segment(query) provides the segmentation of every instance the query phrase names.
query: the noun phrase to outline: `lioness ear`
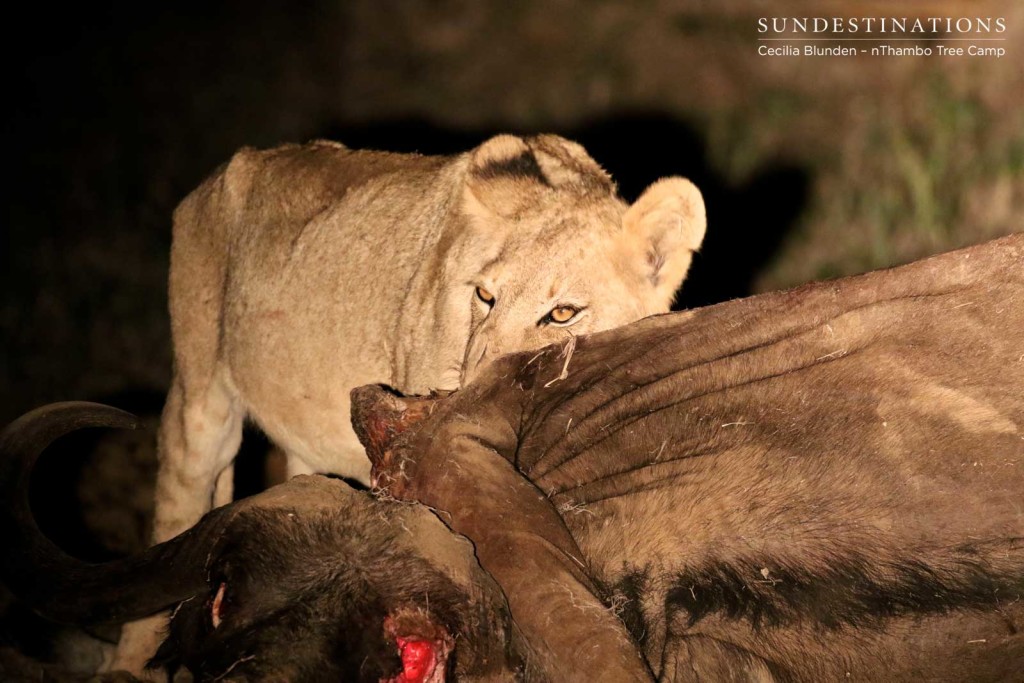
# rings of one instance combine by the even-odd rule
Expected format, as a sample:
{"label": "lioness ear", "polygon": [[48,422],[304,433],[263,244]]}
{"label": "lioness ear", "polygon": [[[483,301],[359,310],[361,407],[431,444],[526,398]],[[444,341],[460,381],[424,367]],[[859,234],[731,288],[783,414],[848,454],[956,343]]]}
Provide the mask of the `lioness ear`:
{"label": "lioness ear", "polygon": [[524,139],[511,135],[498,135],[486,141],[470,153],[470,160],[464,193],[464,210],[470,215],[484,219],[494,215],[509,218],[513,217],[525,207],[532,186],[549,187],[549,183],[532,151]]}
{"label": "lioness ear", "polygon": [[562,137],[550,134],[542,134],[530,138],[528,142],[545,176],[553,187],[573,186],[577,191],[586,193],[615,194],[615,185],[608,173],[577,143]]}
{"label": "lioness ear", "polygon": [[554,190],[570,192],[577,195],[614,194],[615,187],[610,177],[586,152],[582,146],[559,136],[546,134],[524,137],[501,135],[491,138],[471,152],[464,199],[464,208],[467,213],[485,218],[489,215],[511,218],[537,202],[544,193]]}
{"label": "lioness ear", "polygon": [[645,259],[643,266],[646,276],[654,287],[660,300],[666,307],[671,305],[675,293],[684,280],[692,259],[692,254],[700,248],[706,229],[705,206],[700,192],[690,181],[679,177],[669,177],[653,183],[627,211],[623,219],[623,225],[628,239],[635,240]]}

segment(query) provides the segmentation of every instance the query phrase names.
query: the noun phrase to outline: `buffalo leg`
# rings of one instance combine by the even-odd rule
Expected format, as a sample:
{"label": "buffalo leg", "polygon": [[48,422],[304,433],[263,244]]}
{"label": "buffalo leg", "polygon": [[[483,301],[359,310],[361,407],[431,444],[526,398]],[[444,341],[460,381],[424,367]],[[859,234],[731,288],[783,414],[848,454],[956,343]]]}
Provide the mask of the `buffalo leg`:
{"label": "buffalo leg", "polygon": [[550,501],[508,462],[471,435],[436,434],[435,441],[447,447],[427,452],[421,460],[396,462],[375,453],[375,480],[393,495],[410,500],[417,500],[435,508],[452,529],[473,540],[481,564],[504,589],[512,615],[530,645],[532,666],[548,679],[563,681],[593,681],[596,675],[607,681],[651,681],[651,673],[621,621],[598,598],[579,551]]}

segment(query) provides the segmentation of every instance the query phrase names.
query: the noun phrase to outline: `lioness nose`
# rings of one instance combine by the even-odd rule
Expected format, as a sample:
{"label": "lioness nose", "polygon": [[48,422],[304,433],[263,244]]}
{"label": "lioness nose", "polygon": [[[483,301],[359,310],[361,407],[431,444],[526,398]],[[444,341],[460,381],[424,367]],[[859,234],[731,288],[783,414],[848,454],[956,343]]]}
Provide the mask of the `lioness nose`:
{"label": "lioness nose", "polygon": [[463,371],[462,385],[465,386],[478,376],[495,360],[507,352],[503,345],[496,344],[491,339],[482,339],[471,348],[467,354],[467,359]]}
{"label": "lioness nose", "polygon": [[480,339],[478,338],[471,343],[467,351],[462,371],[462,375],[460,384],[464,386],[469,383],[474,379],[485,364],[484,360],[486,356],[488,345],[486,339]]}

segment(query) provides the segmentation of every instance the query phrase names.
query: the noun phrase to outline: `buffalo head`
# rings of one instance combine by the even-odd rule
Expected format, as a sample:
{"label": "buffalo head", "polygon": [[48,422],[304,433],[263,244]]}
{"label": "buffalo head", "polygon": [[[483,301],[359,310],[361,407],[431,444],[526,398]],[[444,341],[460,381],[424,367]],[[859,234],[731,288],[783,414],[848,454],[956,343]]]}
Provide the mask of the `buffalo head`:
{"label": "buffalo head", "polygon": [[133,427],[132,415],[96,403],[61,403],[37,409],[11,424],[0,438],[0,528],[7,540],[0,573],[13,592],[44,616],[67,623],[116,622],[139,618],[173,606],[169,633],[150,664],[168,671],[189,670],[196,680],[353,680],[396,683],[437,682],[453,675],[466,680],[515,678],[520,667],[517,641],[501,591],[476,562],[471,543],[451,533],[428,508],[375,498],[334,479],[308,475],[209,513],[193,529],[139,555],[101,564],[88,564],[67,555],[40,533],[30,511],[27,490],[32,463],[43,449],[60,435],[82,427]]}

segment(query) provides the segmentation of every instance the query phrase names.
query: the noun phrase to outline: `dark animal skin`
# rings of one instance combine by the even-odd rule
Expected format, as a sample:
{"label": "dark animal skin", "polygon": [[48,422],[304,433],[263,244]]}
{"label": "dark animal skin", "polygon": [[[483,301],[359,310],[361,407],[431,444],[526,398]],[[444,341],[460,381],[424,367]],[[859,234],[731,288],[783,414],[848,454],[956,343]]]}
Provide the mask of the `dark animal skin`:
{"label": "dark animal skin", "polygon": [[1020,234],[893,269],[655,318],[544,350],[507,357],[466,388],[448,398],[404,400],[376,386],[353,391],[353,421],[374,463],[374,481],[391,495],[434,507],[455,531],[472,539],[482,565],[504,588],[513,618],[531,644],[539,668],[555,680],[779,681],[1023,681],[1024,673],[1024,237]]}
{"label": "dark animal skin", "polygon": [[[327,477],[301,476],[263,493],[212,511],[189,531],[138,556],[95,566],[67,556],[40,533],[29,509],[27,491],[32,463],[45,446],[63,434],[84,427],[132,427],[132,416],[99,404],[65,403],[42,407],[11,424],[0,437],[0,536],[3,540],[0,575],[11,591],[43,615],[71,624],[132,620],[176,605],[169,633],[151,665],[169,671],[189,670],[196,681],[365,681],[395,683],[438,683],[444,680],[503,681],[529,677],[519,653],[525,645],[514,632],[500,588],[478,567],[470,542],[453,534],[425,507],[380,500]],[[417,677],[415,653],[400,654],[401,644],[412,642],[436,661],[433,671]]]}

